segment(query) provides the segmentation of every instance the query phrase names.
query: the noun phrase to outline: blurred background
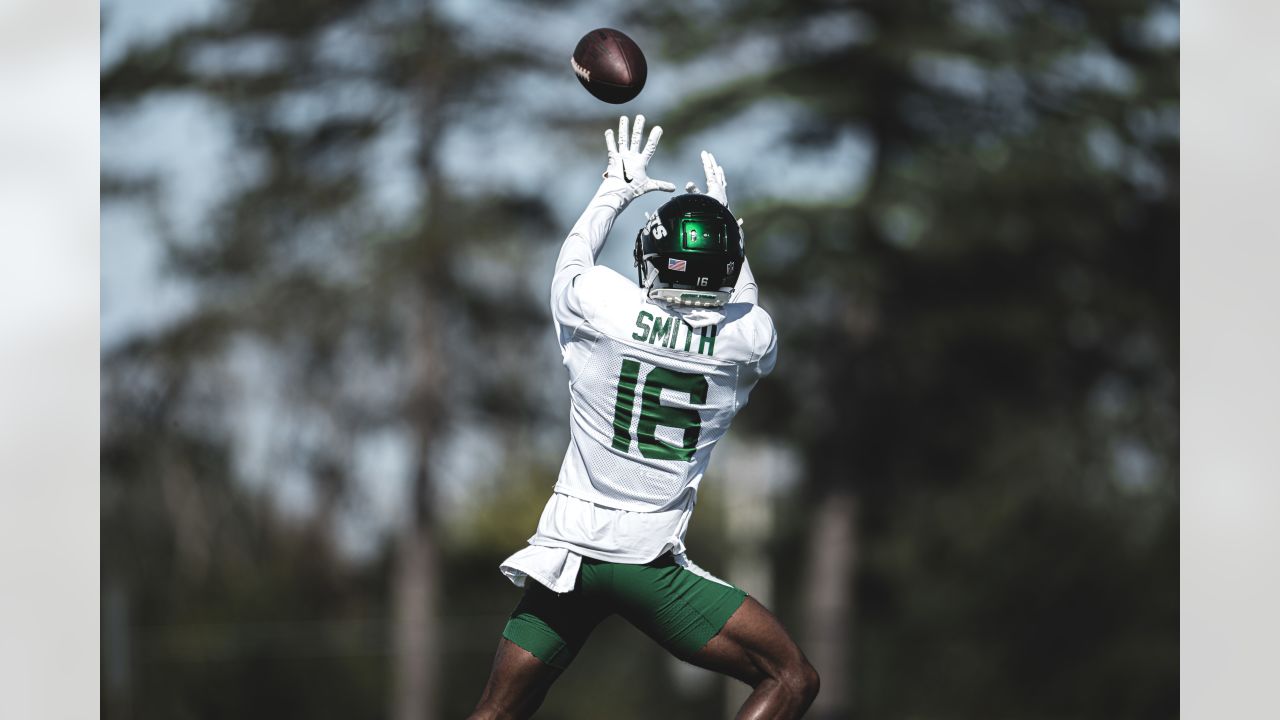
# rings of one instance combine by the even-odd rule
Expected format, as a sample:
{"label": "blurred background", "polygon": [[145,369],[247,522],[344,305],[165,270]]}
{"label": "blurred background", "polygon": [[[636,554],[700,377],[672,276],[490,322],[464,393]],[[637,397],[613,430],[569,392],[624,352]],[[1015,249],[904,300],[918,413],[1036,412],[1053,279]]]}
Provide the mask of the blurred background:
{"label": "blurred background", "polygon": [[[779,369],[759,385],[714,458],[689,535],[692,558],[758,596],[782,618],[824,677],[812,718],[1168,718],[1178,715],[1178,3],[1149,0],[913,0],[909,2],[711,2],[106,0],[102,4],[102,181],[101,695],[104,718],[462,718],[477,700],[507,614],[520,596],[496,567],[531,534],[567,444],[567,390],[546,302],[553,258],[604,169],[603,130],[639,112],[666,129],[651,175],[701,184],[699,149],[717,154],[780,340]],[[539,712],[538,718],[730,718],[743,690],[675,660],[619,619],[604,623]],[[625,106],[600,104],[580,87],[567,61],[580,35],[602,25],[624,30],[647,52],[648,87]],[[622,215],[601,260],[629,277],[633,232],[663,198],[649,195]]]}

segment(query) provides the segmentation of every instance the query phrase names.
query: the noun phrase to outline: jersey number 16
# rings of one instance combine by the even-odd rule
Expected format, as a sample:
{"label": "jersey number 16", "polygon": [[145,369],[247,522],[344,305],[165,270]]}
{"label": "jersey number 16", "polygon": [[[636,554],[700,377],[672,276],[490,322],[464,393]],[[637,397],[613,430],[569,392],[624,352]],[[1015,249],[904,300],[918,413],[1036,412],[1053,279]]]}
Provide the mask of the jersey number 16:
{"label": "jersey number 16", "polygon": [[[690,405],[705,404],[708,390],[708,380],[702,375],[680,372],[654,366],[641,382],[639,361],[624,358],[619,379],[613,424],[614,431],[612,446],[623,453],[629,452],[633,439],[631,427],[638,388],[642,397],[639,422],[637,426],[638,444],[641,455],[647,459],[692,461],[700,434],[701,418],[696,409],[672,407],[661,403],[661,392],[667,390],[688,394]],[[668,427],[683,431],[682,444],[678,446],[665,442],[655,435],[658,426]]]}

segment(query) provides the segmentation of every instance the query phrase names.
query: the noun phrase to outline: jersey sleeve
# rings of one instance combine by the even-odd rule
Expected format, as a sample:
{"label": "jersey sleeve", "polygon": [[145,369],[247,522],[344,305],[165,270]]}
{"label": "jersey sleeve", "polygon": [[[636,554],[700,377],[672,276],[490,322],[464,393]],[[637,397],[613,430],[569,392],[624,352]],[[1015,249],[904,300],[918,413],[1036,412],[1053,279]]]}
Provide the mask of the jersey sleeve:
{"label": "jersey sleeve", "polygon": [[550,303],[552,314],[561,346],[568,343],[586,320],[585,311],[579,287],[579,277],[594,267],[595,263],[615,220],[627,203],[624,192],[625,184],[616,179],[605,179],[564,241],[557,259],[552,281]]}
{"label": "jersey sleeve", "polygon": [[744,258],[743,264],[729,302],[734,303],[748,303],[754,305],[758,303],[758,287],[748,260]]}
{"label": "jersey sleeve", "polygon": [[753,365],[757,379],[765,377],[772,372],[776,364],[777,354],[777,333],[771,318],[763,309],[757,306],[753,311],[753,315],[758,315],[755,319],[755,348],[753,354],[755,358]]}

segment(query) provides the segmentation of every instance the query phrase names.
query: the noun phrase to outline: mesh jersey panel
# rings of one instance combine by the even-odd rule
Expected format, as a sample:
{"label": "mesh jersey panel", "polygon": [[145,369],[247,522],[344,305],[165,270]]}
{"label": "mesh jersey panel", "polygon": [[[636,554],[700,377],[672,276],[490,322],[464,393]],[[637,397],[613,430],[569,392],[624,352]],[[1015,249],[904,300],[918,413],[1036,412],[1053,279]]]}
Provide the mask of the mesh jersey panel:
{"label": "mesh jersey panel", "polygon": [[648,299],[642,290],[610,269],[597,266],[579,275],[567,289],[568,298],[553,298],[559,334],[570,376],[571,439],[555,490],[602,505],[634,511],[653,511],[675,506],[697,488],[717,441],[724,436],[757,380],[772,367],[776,344],[772,323],[764,309],[748,304],[726,305],[724,322],[698,330],[681,321],[673,311]]}

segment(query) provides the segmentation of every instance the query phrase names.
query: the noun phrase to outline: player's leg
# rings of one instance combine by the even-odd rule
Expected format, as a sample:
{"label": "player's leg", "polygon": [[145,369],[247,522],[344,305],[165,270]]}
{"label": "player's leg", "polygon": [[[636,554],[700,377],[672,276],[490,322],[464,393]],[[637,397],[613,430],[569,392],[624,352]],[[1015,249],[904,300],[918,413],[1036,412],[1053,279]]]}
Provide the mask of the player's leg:
{"label": "player's leg", "polygon": [[692,655],[682,658],[694,664],[735,678],[753,687],[753,691],[736,716],[740,720],[771,718],[788,719],[801,717],[816,697],[819,689],[818,674],[775,616],[753,598],[747,597],[716,635]]}
{"label": "player's leg", "polygon": [[579,588],[570,593],[558,594],[529,579],[525,593],[510,617],[500,641],[491,672],[477,707],[469,717],[473,720],[486,720],[528,718],[537,710],[555,680],[574,658],[594,628],[608,613],[580,587],[587,582],[580,575]]}
{"label": "player's leg", "polygon": [[682,660],[736,678],[755,689],[736,717],[743,719],[766,718],[799,718],[810,705],[818,692],[818,675],[776,618],[765,608],[741,590],[706,574],[695,566],[683,568],[667,556],[644,566],[616,566],[615,590],[619,595],[619,613]]}
{"label": "player's leg", "polygon": [[529,652],[504,637],[499,642],[491,673],[475,710],[468,716],[468,720],[494,720],[510,718],[530,718],[541,704],[554,680],[560,675],[561,669],[545,663]]}

